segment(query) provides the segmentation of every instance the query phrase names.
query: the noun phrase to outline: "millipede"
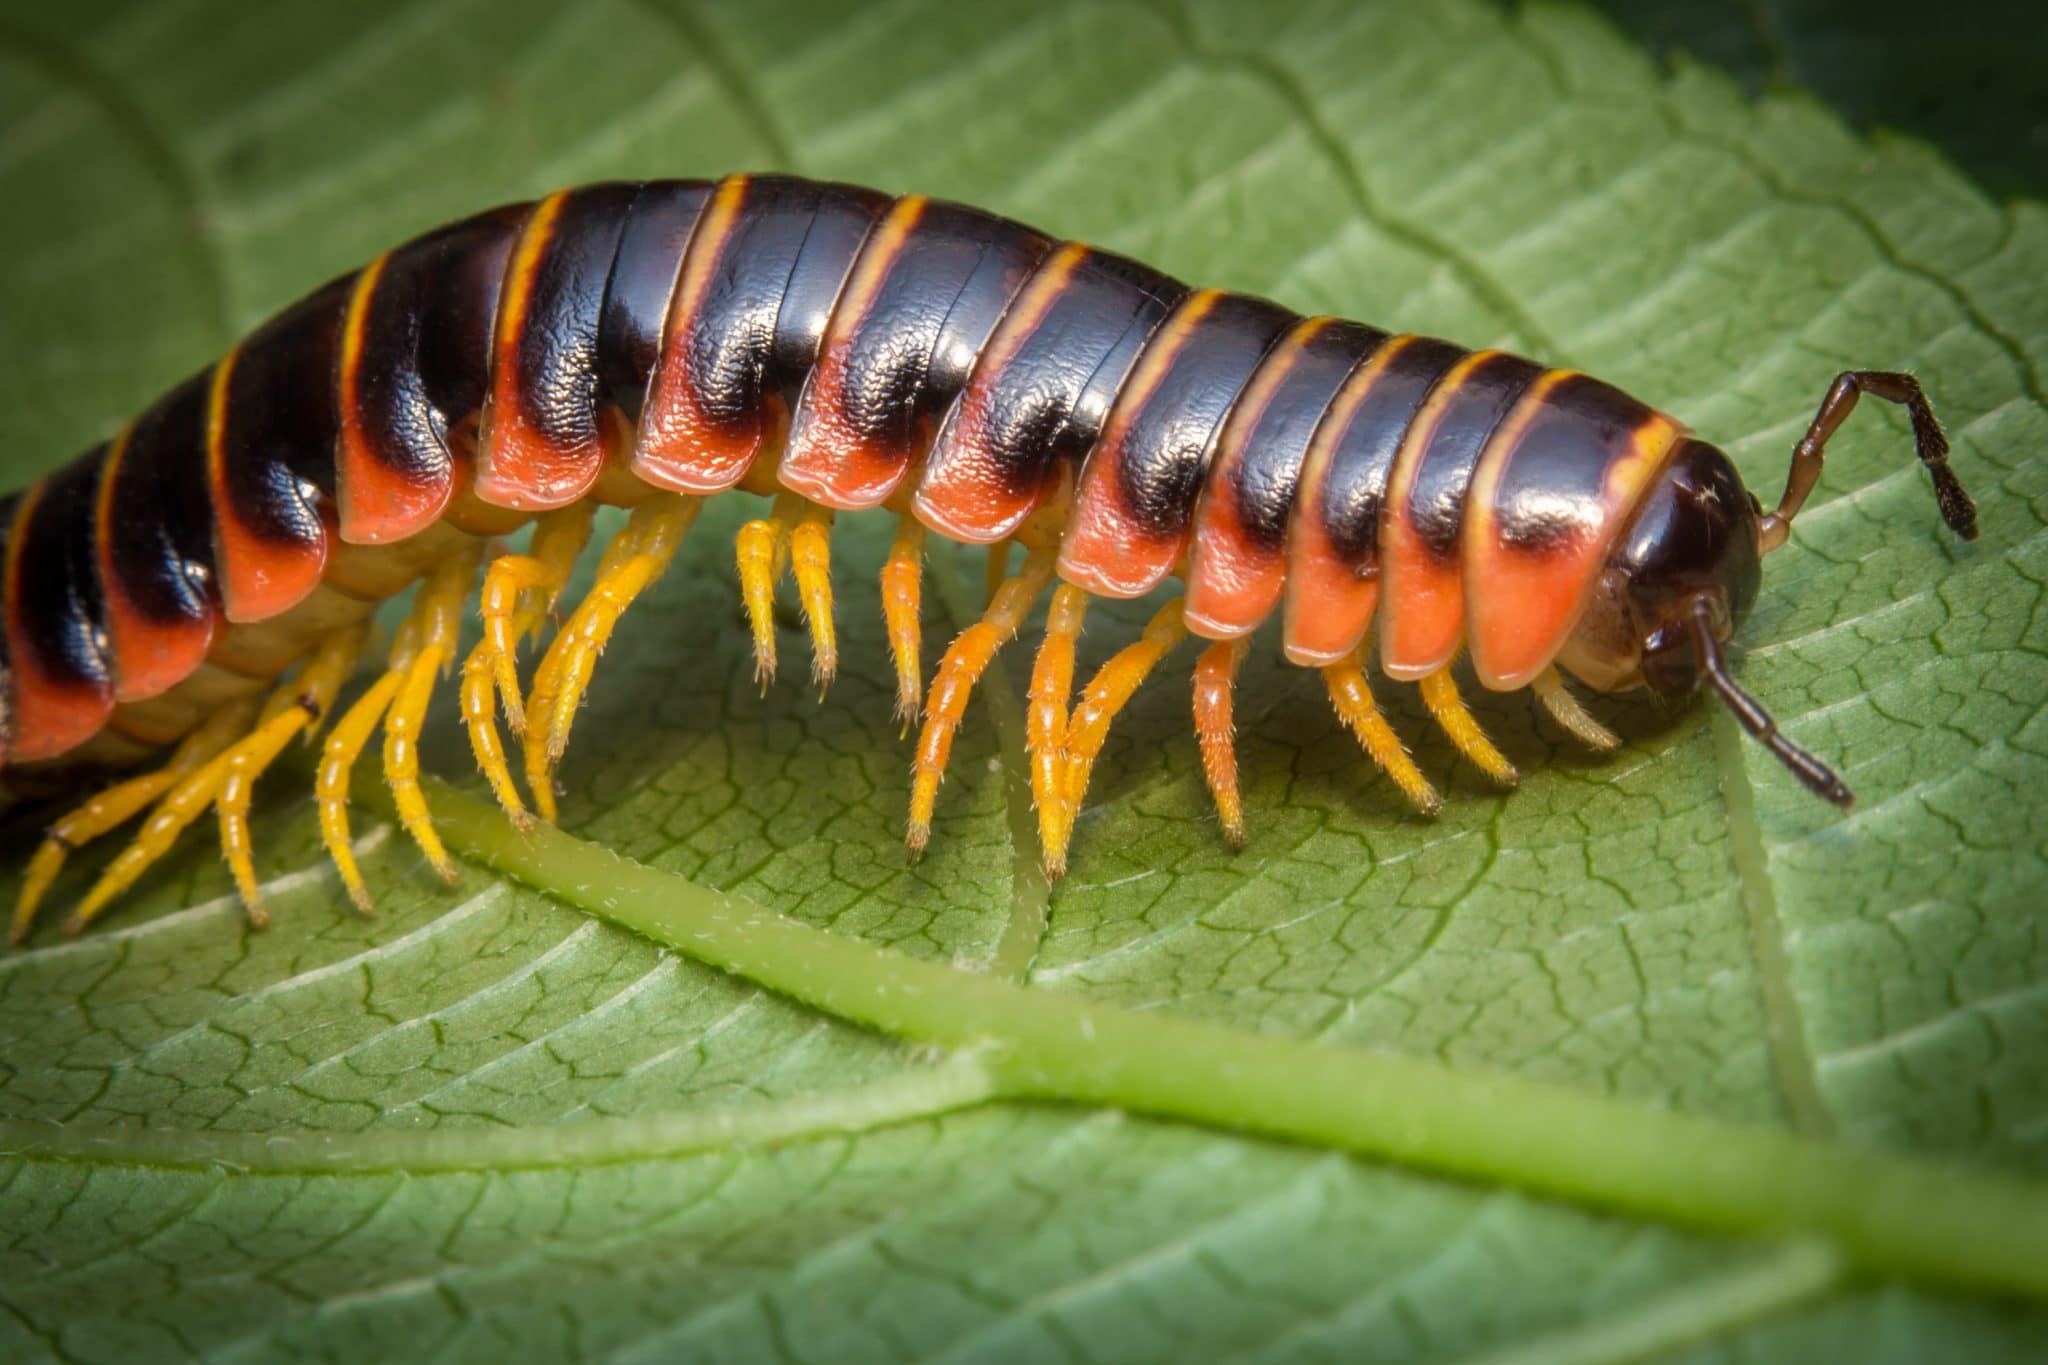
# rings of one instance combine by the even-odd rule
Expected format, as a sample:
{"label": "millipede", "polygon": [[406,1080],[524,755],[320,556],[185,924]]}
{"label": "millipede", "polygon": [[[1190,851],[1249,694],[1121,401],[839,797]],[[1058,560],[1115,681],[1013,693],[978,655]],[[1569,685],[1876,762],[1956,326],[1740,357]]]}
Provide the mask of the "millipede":
{"label": "millipede", "polygon": [[[769,501],[738,533],[733,556],[762,686],[776,673],[775,592],[792,575],[821,690],[837,667],[829,536],[837,513],[885,508],[896,520],[878,587],[905,734],[917,725],[907,827],[910,854],[923,850],[952,740],[978,677],[1049,596],[1026,698],[1030,781],[1047,875],[1063,874],[1075,820],[1112,720],[1155,666],[1191,633],[1207,643],[1193,668],[1193,730],[1225,840],[1245,840],[1232,721],[1234,683],[1254,632],[1276,614],[1285,659],[1320,672],[1339,719],[1417,810],[1433,815],[1441,800],[1377,705],[1366,670],[1414,684],[1457,752],[1502,786],[1517,774],[1466,709],[1452,667],[1463,657],[1484,689],[1530,689],[1556,724],[1598,750],[1619,742],[1567,687],[1683,698],[1709,687],[1804,786],[1845,807],[1850,789],[1735,682],[1723,652],[1821,472],[1825,444],[1864,394],[1904,406],[1946,525],[1972,539],[1976,516],[1920,384],[1903,372],[1839,374],[1794,450],[1783,498],[1767,513],[1724,453],[1673,418],[1586,374],[1187,285],[1141,263],[955,203],[782,175],[596,184],[489,211],[414,239],[288,307],[96,447],[4,501],[3,762],[10,768],[135,771],[54,823],[28,864],[11,925],[20,942],[70,852],[149,811],[73,910],[67,930],[91,923],[209,808],[248,914],[264,920],[248,825],[253,785],[292,739],[321,731],[357,667],[377,604],[416,587],[382,670],[327,728],[314,778],[321,835],[355,904],[372,908],[348,832],[349,774],[377,730],[397,817],[441,876],[455,877],[420,787],[418,742],[435,684],[451,672],[478,767],[514,823],[555,819],[554,778],[598,657],[626,610],[668,566],[707,496],[738,489]],[[919,587],[926,534],[990,547],[993,592],[923,686]],[[1075,695],[1076,644],[1092,599],[1142,597],[1176,576],[1183,589]],[[580,603],[557,610],[601,505],[628,509]],[[458,660],[461,618],[478,595],[482,639]],[[522,685],[518,649],[555,627]],[[520,553],[497,542],[531,525]]]}

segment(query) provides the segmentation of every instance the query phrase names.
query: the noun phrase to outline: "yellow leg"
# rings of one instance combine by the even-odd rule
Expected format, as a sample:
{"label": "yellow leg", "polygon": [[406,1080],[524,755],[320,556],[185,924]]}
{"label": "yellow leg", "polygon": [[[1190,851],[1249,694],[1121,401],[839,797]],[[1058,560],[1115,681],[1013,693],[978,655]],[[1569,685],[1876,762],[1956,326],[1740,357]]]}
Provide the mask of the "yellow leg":
{"label": "yellow leg", "polygon": [[1047,876],[1055,879],[1065,874],[1067,848],[1095,763],[1105,742],[1112,721],[1160,660],[1187,636],[1182,599],[1174,599],[1159,610],[1145,628],[1141,638],[1114,655],[1097,671],[1068,720],[1056,824],[1043,849]]}
{"label": "yellow leg", "polygon": [[881,574],[881,593],[884,619],[897,677],[896,714],[905,736],[917,716],[921,699],[920,644],[921,569],[925,529],[911,514],[899,517],[892,544]]}
{"label": "yellow leg", "polygon": [[496,693],[504,698],[507,718],[516,729],[523,725],[523,700],[517,676],[516,646],[529,623],[527,617],[538,617],[540,612],[527,610],[538,590],[559,589],[546,565],[536,556],[507,554],[494,560],[487,571],[479,605],[484,634],[470,658],[480,662]]}
{"label": "yellow leg", "polygon": [[813,680],[822,695],[836,674],[836,639],[830,578],[829,543],[832,518],[831,510],[813,505],[806,507],[790,535],[790,555],[799,598],[810,632],[813,655]]}
{"label": "yellow leg", "polygon": [[9,941],[17,945],[27,938],[39,905],[72,852],[127,821],[250,729],[256,714],[255,700],[217,710],[179,745],[163,768],[128,780],[100,792],[56,822],[27,865],[10,928]]}
{"label": "yellow leg", "polygon": [[1050,547],[1032,552],[1016,576],[1006,580],[997,591],[981,619],[962,632],[951,644],[941,662],[926,704],[925,719],[914,759],[912,792],[906,839],[908,852],[914,859],[927,843],[937,790],[949,757],[952,740],[976,681],[1003,643],[1013,637],[1053,574],[1057,549]]}
{"label": "yellow leg", "polygon": [[384,722],[383,768],[401,822],[436,872],[447,883],[457,880],[456,870],[436,834],[419,783],[418,742],[436,679],[445,673],[454,660],[464,603],[475,581],[482,545],[452,556],[430,575],[415,605],[414,617],[419,623],[419,652],[409,661]]}
{"label": "yellow leg", "polygon": [[1028,694],[1027,731],[1031,793],[1037,811],[1042,850],[1051,849],[1072,822],[1064,808],[1063,781],[1076,650],[1089,600],[1085,590],[1064,582],[1055,589],[1049,608],[1044,641],[1035,661]]}
{"label": "yellow leg", "polygon": [[1379,711],[1356,657],[1325,667],[1322,672],[1334,708],[1378,767],[1386,772],[1419,811],[1432,817],[1441,811],[1442,800],[1414,764],[1407,751]]}
{"label": "yellow leg", "polygon": [[664,571],[701,507],[698,497],[664,493],[637,506],[619,540],[608,548],[597,582],[553,640],[537,671],[527,708],[527,726],[524,738],[526,776],[538,812],[551,822],[556,816],[551,773],[562,755],[597,659],[624,610]]}
{"label": "yellow leg", "polygon": [[381,719],[385,730],[384,767],[402,823],[440,876],[453,881],[454,869],[433,830],[418,784],[416,741],[437,673],[453,656],[463,605],[473,584],[482,546],[478,543],[446,558],[422,581],[411,612],[397,634],[383,674],[344,714],[325,743],[315,785],[323,841],[356,907],[364,913],[374,913],[373,903],[353,856],[347,809],[352,768]]}
{"label": "yellow leg", "polygon": [[518,640],[540,628],[553,608],[590,536],[596,504],[584,502],[543,514],[536,523],[529,555],[501,555],[490,565],[479,603],[484,635],[475,652],[486,658],[508,719],[515,729],[524,728],[523,709],[515,662]]}
{"label": "yellow leg", "polygon": [[775,674],[777,665],[773,615],[774,590],[787,557],[791,529],[800,514],[803,500],[788,492],[776,496],[769,517],[748,522],[739,531],[736,542],[736,559],[744,603],[749,617],[755,652],[755,676],[764,693]]}
{"label": "yellow leg", "polygon": [[518,824],[531,821],[516,790],[495,717],[500,704],[513,731],[524,732],[525,710],[514,658],[519,640],[545,623],[590,537],[596,504],[582,502],[544,514],[536,522],[530,554],[499,556],[487,570],[480,604],[484,636],[463,665],[459,687],[460,710],[479,766],[508,817]]}
{"label": "yellow leg", "polygon": [[532,818],[513,784],[509,760],[496,723],[496,710],[499,691],[493,679],[490,660],[473,651],[463,667],[458,688],[458,703],[476,762],[509,820],[522,829],[531,825]]}
{"label": "yellow leg", "polygon": [[[534,673],[531,689],[522,710],[525,719],[519,731],[525,753],[525,770],[530,783],[539,775],[545,789],[533,792],[536,807],[542,818],[552,820],[555,810],[552,787],[544,782],[551,768],[543,749],[537,752],[531,738],[537,733],[544,737],[561,692],[561,664],[554,645],[559,644],[563,633],[561,629]],[[625,526],[603,547],[592,585],[614,579],[621,567],[644,549],[646,542],[645,520],[630,516]]]}
{"label": "yellow leg", "polygon": [[1248,650],[1249,637],[1213,642],[1205,651],[1196,665],[1193,707],[1205,778],[1216,806],[1223,835],[1231,850],[1241,849],[1246,839],[1233,738],[1233,692],[1235,679]]}
{"label": "yellow leg", "polygon": [[[250,733],[181,779],[159,803],[133,841],[118,855],[79,904],[64,929],[77,934],[171,848],[185,828],[218,801],[222,801],[223,848],[254,923],[266,921],[255,888],[246,821],[248,787],[292,737],[319,724],[354,665],[365,631],[357,625],[323,639],[295,678],[275,692]],[[231,780],[236,784],[232,797],[240,805],[231,818],[226,801]]]}
{"label": "yellow leg", "polygon": [[[400,672],[386,671],[352,704],[328,736],[316,779],[315,789],[322,839],[355,906],[364,914],[374,914],[374,906],[353,854],[346,810],[349,794],[349,782],[354,763],[387,710],[401,680]],[[416,637],[409,624],[406,633]]]}
{"label": "yellow leg", "polygon": [[1619,746],[1621,738],[1589,714],[1567,688],[1556,668],[1551,666],[1534,680],[1533,686],[1543,706],[1560,725],[1583,743],[1596,750],[1607,751]]}
{"label": "yellow leg", "polygon": [[1485,735],[1461,699],[1450,665],[1422,678],[1420,686],[1425,702],[1437,723],[1458,750],[1496,782],[1504,786],[1514,786],[1519,778],[1516,770]]}

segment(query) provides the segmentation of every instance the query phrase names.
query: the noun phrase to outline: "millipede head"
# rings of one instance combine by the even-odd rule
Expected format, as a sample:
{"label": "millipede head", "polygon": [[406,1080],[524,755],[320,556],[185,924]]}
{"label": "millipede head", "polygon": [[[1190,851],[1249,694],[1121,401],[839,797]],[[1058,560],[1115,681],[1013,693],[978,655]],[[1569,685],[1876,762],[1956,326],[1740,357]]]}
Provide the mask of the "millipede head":
{"label": "millipede head", "polygon": [[1643,685],[1665,697],[1688,698],[1704,684],[1712,688],[1742,726],[1814,794],[1846,808],[1854,796],[1838,773],[1783,735],[1762,705],[1736,682],[1721,651],[1757,597],[1763,556],[1787,543],[1791,523],[1819,478],[1825,444],[1863,393],[1907,407],[1919,459],[1929,472],[1943,520],[1960,538],[1973,540],[1977,532],[1975,507],[1948,464],[1948,444],[1915,379],[1897,372],[1846,372],[1836,379],[1807,433],[1795,446],[1786,494],[1768,514],[1744,487],[1729,457],[1712,445],[1688,438],[1679,444],[1619,542],[1560,661],[1603,691]]}

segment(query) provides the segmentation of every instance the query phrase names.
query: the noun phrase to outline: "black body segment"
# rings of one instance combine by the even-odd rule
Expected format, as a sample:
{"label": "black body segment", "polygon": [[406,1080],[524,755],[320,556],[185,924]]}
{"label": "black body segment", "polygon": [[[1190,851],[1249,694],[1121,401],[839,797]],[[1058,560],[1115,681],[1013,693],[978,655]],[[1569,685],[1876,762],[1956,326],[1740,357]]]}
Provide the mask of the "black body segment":
{"label": "black body segment", "polygon": [[[926,215],[897,269],[892,271],[863,330],[876,339],[898,324],[909,332],[927,327],[926,318],[937,317],[915,406],[920,414],[940,411],[964,388],[980,353],[1022,285],[1054,249],[1053,239],[1012,221],[959,205],[939,202]],[[871,352],[884,349],[877,339],[864,347]]]}
{"label": "black body segment", "polygon": [[1426,447],[1419,452],[1406,513],[1426,551],[1443,563],[1455,562],[1470,483],[1487,441],[1525,389],[1545,370],[1542,366],[1508,353],[1492,353],[1477,359],[1454,391],[1446,396]]}
{"label": "black body segment", "polygon": [[450,476],[449,426],[479,408],[488,385],[490,329],[498,283],[524,213],[498,211],[434,232],[394,250],[385,258],[363,307],[352,403],[369,451],[394,477],[414,486],[432,487]]}
{"label": "black body segment", "polygon": [[1468,353],[1463,348],[1431,337],[1401,338],[1334,445],[1321,483],[1324,532],[1336,552],[1354,566],[1365,567],[1375,563],[1382,505],[1395,458],[1408,429],[1438,379]]}
{"label": "black body segment", "polygon": [[1178,538],[1190,524],[1209,452],[1232,406],[1274,341],[1298,319],[1295,314],[1261,298],[1226,293],[1201,317],[1151,393],[1129,417],[1116,466],[1116,486],[1128,518],[1142,534],[1160,540]]}
{"label": "black body segment", "polygon": [[136,418],[107,474],[107,524],[100,528],[115,580],[110,586],[130,608],[154,624],[198,623],[210,618],[215,608],[213,511],[208,492],[205,452],[205,414],[209,376],[203,372],[174,388]]}
{"label": "black body segment", "polygon": [[405,538],[431,523],[447,505],[455,484],[455,429],[478,411],[490,388],[492,331],[502,275],[531,206],[519,205],[491,211],[423,236],[384,255],[360,276],[344,326],[338,377],[337,532],[345,542],[374,543]]}
{"label": "black body segment", "polygon": [[919,423],[951,403],[1015,291],[1053,246],[1049,240],[1017,225],[961,206],[910,196],[896,202],[871,232],[844,284],[795,413],[781,476],[787,486],[834,507],[871,506],[887,498],[908,469],[919,443]]}
{"label": "black body segment", "polygon": [[771,174],[749,178],[736,220],[720,242],[693,241],[690,252],[713,251],[708,286],[687,323],[689,331],[682,357],[686,381],[701,413],[715,425],[738,431],[760,421],[771,360],[776,352],[777,324],[798,257],[809,234],[824,188],[819,183]]}
{"label": "black body segment", "polygon": [[216,411],[209,413],[209,438],[219,452],[218,485],[228,502],[216,512],[241,532],[261,540],[312,550],[325,547],[325,531],[318,505],[336,489],[335,436],[338,426],[335,386],[343,323],[354,281],[351,276],[329,284],[266,323],[233,352]]}
{"label": "black body segment", "polygon": [[414,363],[421,388],[444,432],[478,413],[489,390],[492,368],[491,344],[502,281],[520,232],[533,207],[528,203],[496,209],[422,239],[395,255],[387,273],[398,266],[400,253],[407,257],[407,273],[398,278],[415,283],[394,285],[387,306],[395,315],[410,307],[417,316],[411,328],[394,328],[395,335],[415,328]]}
{"label": "black body segment", "polygon": [[14,653],[18,663],[32,659],[48,684],[86,691],[112,691],[111,665],[100,645],[105,610],[97,570],[93,561],[95,492],[105,446],[78,458],[45,479],[20,531],[19,577],[8,585],[15,612]]}
{"label": "black body segment", "polygon": [[1571,373],[1553,386],[1504,460],[1491,500],[1496,534],[1505,545],[1534,553],[1548,550],[1581,533],[1605,514],[1605,491],[1614,461],[1629,453],[1638,432],[1658,417],[1654,410],[1611,385],[1586,375]]}
{"label": "black body segment", "polygon": [[[840,405],[847,422],[858,435],[881,442],[907,443],[914,417],[951,402],[1017,286],[1051,248],[1051,241],[978,211],[947,203],[929,203],[896,252],[864,314],[846,338],[849,352]],[[977,277],[981,285],[965,316],[956,317],[956,307]]]}
{"label": "black body segment", "polygon": [[1228,496],[1233,497],[1241,532],[1256,546],[1273,551],[1283,545],[1309,445],[1345,379],[1388,339],[1384,331],[1339,319],[1322,328],[1304,344],[1264,406],[1243,447],[1242,456],[1230,473]]}
{"label": "black body segment", "polygon": [[601,396],[631,421],[638,421],[655,365],[659,362],[664,324],[681,262],[712,186],[706,181],[660,181],[640,185],[626,209],[605,291],[596,349],[596,366]]}
{"label": "black body segment", "polygon": [[823,183],[819,190],[802,243],[788,275],[774,323],[774,340],[765,375],[766,386],[792,407],[816,359],[841,289],[874,225],[889,209],[891,198],[875,190],[835,183]]}
{"label": "black body segment", "polygon": [[1144,344],[1188,288],[1141,263],[1092,249],[1077,266],[1053,305],[1004,367],[984,377],[991,393],[988,452],[1013,492],[1036,493],[1055,458],[1078,458],[1095,442],[1114,395]]}
{"label": "black body segment", "polygon": [[525,422],[545,443],[562,450],[588,449],[599,440],[599,335],[606,290],[628,211],[641,187],[629,184],[600,184],[577,190],[563,200],[548,241],[535,264],[514,353],[518,397]]}
{"label": "black body segment", "polygon": [[1079,458],[1096,442],[1116,392],[1152,333],[1188,292],[1186,286],[1150,267],[1111,253],[1070,244],[1051,254],[1022,288],[980,356],[961,396],[943,421],[920,486],[917,506],[922,519],[947,534],[975,542],[1009,535],[1035,505],[1057,460]]}
{"label": "black body segment", "polygon": [[5,547],[5,598],[8,644],[8,756],[11,761],[33,761],[62,753],[98,733],[115,707],[112,671],[102,645],[104,610],[95,564],[93,526],[96,487],[104,446],[76,459],[23,494],[14,505]]}

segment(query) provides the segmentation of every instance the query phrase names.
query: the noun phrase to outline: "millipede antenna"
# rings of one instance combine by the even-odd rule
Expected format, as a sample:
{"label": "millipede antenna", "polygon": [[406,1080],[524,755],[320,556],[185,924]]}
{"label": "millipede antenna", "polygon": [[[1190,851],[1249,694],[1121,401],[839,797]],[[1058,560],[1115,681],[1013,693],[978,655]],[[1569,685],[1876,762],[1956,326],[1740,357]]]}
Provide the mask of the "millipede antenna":
{"label": "millipede antenna", "polygon": [[1704,593],[1691,599],[1689,616],[1703,674],[1747,733],[1765,747],[1811,791],[1843,809],[1852,806],[1855,797],[1841,777],[1823,761],[1782,734],[1769,712],[1736,682],[1728,668],[1713,629],[1714,614],[1712,597]]}
{"label": "millipede antenna", "polygon": [[1820,475],[1826,443],[1865,394],[1905,406],[1912,424],[1918,457],[1929,473],[1944,522],[1965,541],[1977,538],[1976,507],[1948,463],[1949,443],[1916,378],[1901,372],[1850,371],[1838,374],[1801,440],[1796,444],[1784,494],[1776,510],[1763,516],[1761,523],[1761,546],[1765,554],[1782,546],[1789,537],[1790,523],[1804,505]]}

